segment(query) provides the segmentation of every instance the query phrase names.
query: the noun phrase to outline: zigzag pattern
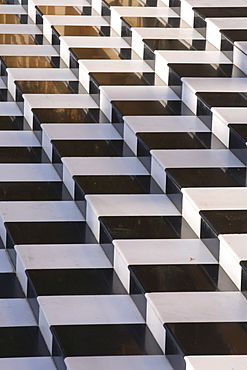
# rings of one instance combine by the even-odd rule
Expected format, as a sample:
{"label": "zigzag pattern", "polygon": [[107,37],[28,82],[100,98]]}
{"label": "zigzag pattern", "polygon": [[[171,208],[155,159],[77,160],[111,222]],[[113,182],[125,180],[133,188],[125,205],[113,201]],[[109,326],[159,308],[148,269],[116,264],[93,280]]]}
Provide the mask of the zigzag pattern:
{"label": "zigzag pattern", "polygon": [[247,142],[247,0],[72,0],[68,3],[63,0],[2,0],[0,6],[0,235],[0,368],[6,370],[107,370],[112,369],[127,370],[244,370],[247,363],[247,249],[247,191],[246,186]]}

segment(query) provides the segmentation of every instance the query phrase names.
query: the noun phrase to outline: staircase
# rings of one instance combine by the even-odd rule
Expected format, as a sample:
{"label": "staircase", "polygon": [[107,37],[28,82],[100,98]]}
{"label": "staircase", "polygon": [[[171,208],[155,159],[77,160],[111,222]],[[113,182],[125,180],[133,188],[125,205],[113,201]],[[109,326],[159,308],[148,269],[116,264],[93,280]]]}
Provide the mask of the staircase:
{"label": "staircase", "polygon": [[137,370],[243,370],[247,368],[247,190],[246,186],[247,140],[247,0],[72,0],[68,3],[63,0],[1,0],[0,9],[0,334],[0,369],[9,370]]}

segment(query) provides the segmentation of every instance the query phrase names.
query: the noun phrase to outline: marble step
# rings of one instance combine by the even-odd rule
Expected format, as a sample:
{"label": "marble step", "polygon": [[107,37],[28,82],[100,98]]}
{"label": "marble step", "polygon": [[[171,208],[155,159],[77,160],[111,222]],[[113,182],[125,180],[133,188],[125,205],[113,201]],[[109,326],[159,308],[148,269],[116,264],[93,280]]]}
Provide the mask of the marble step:
{"label": "marble step", "polygon": [[79,59],[131,59],[131,49],[129,45],[120,37],[102,37],[88,36],[81,37],[64,36],[60,38],[60,54],[66,64],[72,68],[78,68],[77,64]]}
{"label": "marble step", "polygon": [[99,27],[102,32],[104,31],[108,31],[109,33],[109,25],[107,21],[101,17],[97,15],[88,16],[67,16],[49,15],[45,15],[43,18],[43,33],[46,39],[52,44],[53,26],[88,26]]}
{"label": "marble step", "polygon": [[[124,220],[125,216],[128,224],[128,218],[141,216],[148,219],[148,217],[165,216],[179,216],[180,212],[177,209],[165,194],[118,194],[109,195],[107,194],[103,194],[101,195],[86,195],[85,198],[87,202],[86,218],[87,222],[98,241],[101,239],[102,230],[101,229],[101,222],[102,218],[110,219],[115,217],[117,222],[118,216]],[[127,229],[122,232],[128,236],[128,231]],[[130,226],[131,229],[134,228]],[[119,230],[120,234],[121,230]]]}
{"label": "marble step", "polygon": [[75,187],[74,194],[75,200],[83,215],[86,215],[86,201],[85,197],[92,194],[96,195],[107,194],[161,194],[162,192],[161,188],[157,184],[150,175],[83,175],[74,175],[73,179],[75,183]]}
{"label": "marble step", "polygon": [[236,30],[246,29],[246,27],[245,18],[243,14],[243,17],[234,18],[211,18],[207,19],[207,29],[206,36],[207,40],[213,44],[218,50],[220,50],[222,41],[221,34],[225,30],[233,31]]}
{"label": "marble step", "polygon": [[143,49],[143,59],[153,68],[155,68],[156,58],[156,54],[160,51],[198,51],[202,51],[209,50],[210,46],[206,40],[196,39],[183,39],[185,38],[177,39],[168,39],[170,38],[162,39],[156,39],[158,38],[153,39],[149,38],[150,39],[143,39],[144,46]]}
{"label": "marble step", "polygon": [[[108,0],[93,0],[92,3],[93,8],[105,19],[109,22],[110,21],[111,13],[111,8],[114,7],[140,7],[145,5],[140,1],[136,0],[132,1],[126,0],[116,0],[112,1]],[[147,1],[146,6],[152,6],[152,1]]]}
{"label": "marble step", "polygon": [[[142,59],[144,54],[144,44],[143,40],[155,39],[166,40],[166,39],[173,40],[183,40],[188,41],[189,44],[193,40],[204,40],[203,36],[198,33],[197,31],[185,24],[184,27],[176,28],[163,28],[159,27],[151,29],[147,27],[137,28],[132,28],[132,48]],[[156,51],[155,54],[156,54],[160,51]]]}
{"label": "marble step", "polygon": [[[174,93],[170,87],[166,86],[147,86],[132,86],[130,90],[128,86],[102,86],[100,97],[100,108],[109,120],[110,121],[116,123],[123,123],[123,116],[128,115],[162,115],[162,110],[164,115],[169,114],[179,114],[183,112],[186,114],[186,109],[183,105],[178,96]],[[191,113],[187,110],[187,115]]]}
{"label": "marble step", "polygon": [[[208,278],[208,282],[216,277],[214,284],[218,285],[218,290],[213,291],[213,285],[211,286],[212,290],[198,292],[194,291],[174,292],[156,292],[146,293],[147,309],[147,323],[161,347],[164,349],[169,345],[165,341],[169,338],[163,325],[167,326],[171,323],[183,323],[186,316],[186,323],[190,323],[225,322],[245,321],[245,312],[244,308],[246,304],[246,300],[242,293],[231,289],[231,285],[227,285],[227,281],[224,281],[224,274],[221,276],[222,269],[217,270],[219,275],[213,276],[214,264],[206,265],[199,265],[193,265],[201,269],[200,272],[205,274],[206,268],[203,272],[202,266],[207,266],[209,273],[209,265],[212,269],[208,275],[203,275],[204,283]],[[216,361],[211,364],[215,370],[218,364],[220,369],[220,361]],[[188,365],[187,361],[189,357],[185,356],[186,370]],[[196,281],[195,275],[189,282]],[[177,269],[180,269],[182,265],[177,265]],[[193,353],[190,358],[193,359]],[[205,359],[209,357],[209,354]]]}
{"label": "marble step", "polygon": [[[24,116],[30,127],[36,129],[35,125],[39,125],[41,123],[50,123],[55,121],[55,123],[65,122],[69,123],[78,122],[78,114],[83,116],[87,116],[87,112],[91,110],[93,114],[94,110],[97,113],[99,109],[96,103],[89,95],[83,94],[24,94],[23,96],[24,102],[24,106],[23,110]],[[67,110],[66,114],[64,114],[64,110]],[[72,119],[69,117],[73,115]]]}
{"label": "marble step", "polygon": [[196,94],[197,100],[197,115],[208,127],[212,127],[212,108],[217,106],[218,107],[228,107],[226,108],[235,107],[247,107],[247,96],[245,92],[240,93],[234,92],[200,92]]}
{"label": "marble step", "polygon": [[82,48],[78,47],[73,47],[68,49],[69,57],[68,66],[73,69],[78,69],[79,67],[79,60],[86,60],[90,59],[95,60],[112,60],[131,59],[131,49],[129,48],[110,48],[112,47],[106,48],[102,48],[98,47],[94,48],[93,47],[85,48],[87,47]]}
{"label": "marble step", "polygon": [[[215,93],[223,94],[224,93],[235,93],[244,94],[246,90],[246,77],[240,78],[208,78],[210,77],[200,78],[187,77],[182,79],[182,99],[185,104],[189,107],[194,114],[197,114],[198,108],[198,97],[202,91],[203,92],[208,94],[212,93],[212,99]],[[218,104],[218,100],[216,100],[213,104]],[[224,96],[222,94],[222,99]],[[209,106],[213,106],[212,104]],[[220,98],[219,103],[220,105]]]}
{"label": "marble step", "polygon": [[[242,361],[245,361],[246,355],[246,342],[247,338],[246,327],[246,322],[214,322],[192,323],[170,323],[164,325],[167,334],[166,341],[166,354],[173,367],[177,370],[186,369],[185,356],[213,356],[221,355],[225,356],[231,355],[231,350],[228,349],[232,347],[232,336],[241,336],[241,341],[236,342],[235,347],[235,355],[241,359],[242,355],[244,355]],[[183,336],[184,330],[188,333],[191,340]],[[220,365],[220,362],[214,365]],[[236,361],[237,365],[240,362]],[[199,335],[200,340],[197,339]]]}
{"label": "marble step", "polygon": [[180,216],[166,216],[163,211],[163,216],[103,216],[99,218],[101,235],[100,236],[100,244],[110,260],[113,261],[114,255],[114,241],[119,239],[123,240],[150,239],[187,239],[196,238],[195,234],[185,220]]}
{"label": "marble step", "polygon": [[69,25],[65,26],[59,25],[53,25],[52,28],[52,44],[55,45],[60,45],[60,37],[63,36],[91,36],[100,36],[101,34],[100,29],[94,26],[77,26]]}
{"label": "marble step", "polygon": [[[182,115],[178,116],[124,116],[124,131],[123,135],[124,139],[129,146],[136,155],[137,153],[137,134],[143,132],[150,133],[163,132],[161,133],[178,132],[209,132],[208,128],[198,117],[194,116],[188,116]],[[150,121],[152,121],[152,125],[150,125]]]}
{"label": "marble step", "polygon": [[159,293],[174,292],[205,292],[228,291],[237,291],[236,287],[228,276],[218,264],[189,264],[161,265],[163,264],[153,265],[130,265],[130,295],[145,319],[146,316],[147,304],[146,297],[147,293],[155,292]]}
{"label": "marble step", "polygon": [[[112,7],[111,12],[111,21],[110,26],[116,31],[118,35],[125,37],[131,37],[132,31],[131,32],[132,27],[142,27],[148,25],[152,28],[160,27],[165,28],[167,23],[166,20],[170,19],[168,18],[174,19],[179,21],[179,17],[173,10],[168,7],[163,6],[157,7]],[[161,18],[160,22],[157,17]],[[144,19],[147,18],[147,20]]]}
{"label": "marble step", "polygon": [[229,146],[230,132],[229,125],[232,124],[237,124],[239,125],[246,124],[246,108],[244,107],[223,107],[225,108],[218,107],[214,107],[216,108],[212,108],[212,115],[213,113],[212,122],[212,131],[228,148]]}
{"label": "marble step", "polygon": [[[231,17],[232,12],[241,12],[241,8],[244,11],[243,7],[247,6],[245,0],[236,0],[233,5],[232,0],[221,1],[223,0],[211,1],[213,0],[208,1],[204,0],[181,0],[181,18],[185,20],[191,27],[194,27],[195,15],[195,9],[197,13],[199,12],[203,19],[205,18],[211,18],[214,16],[218,18],[221,17]],[[224,10],[228,15],[223,15]],[[243,16],[243,12],[241,16],[239,13],[239,17]]]}
{"label": "marble step", "polygon": [[221,32],[221,49],[224,54],[229,57],[230,60],[233,60],[233,56],[234,46],[235,42],[238,42],[247,41],[247,30],[245,29],[236,29],[232,30],[225,29],[219,32]]}
{"label": "marble step", "polygon": [[[169,79],[168,77],[169,86],[174,86],[178,92],[182,85],[183,78],[204,78],[202,77],[209,78],[207,77],[214,78],[230,78],[228,77],[238,78],[245,77],[244,73],[234,65],[228,62],[218,63],[211,63],[213,62],[205,63],[195,63],[192,62],[188,63],[168,63],[169,71]],[[190,56],[193,57],[193,55]]]}
{"label": "marble step", "polygon": [[48,220],[36,221],[30,220],[30,222],[5,222],[6,233],[7,235],[6,245],[10,256],[14,264],[16,263],[16,255],[15,246],[22,244],[28,245],[33,244],[89,244],[95,244],[96,240],[85,221],[56,221]]}
{"label": "marble step", "polygon": [[46,15],[67,15],[71,16],[73,15],[77,15],[77,16],[82,14],[77,8],[71,5],[67,6],[55,5],[57,6],[47,5],[45,6],[39,5],[37,6],[36,7],[36,12],[35,23],[38,24],[43,24],[43,16]]}
{"label": "marble step", "polygon": [[[30,87],[33,82],[36,86],[39,82],[42,83],[42,81],[55,81],[61,83],[61,81],[70,81],[74,83],[78,80],[73,73],[69,70],[64,68],[45,68],[38,70],[35,68],[8,68],[8,79],[7,83],[8,89],[15,100],[16,94],[16,83],[14,82],[21,80],[30,83]],[[38,78],[37,73],[39,76]]]}
{"label": "marble step", "polygon": [[[62,10],[62,5],[65,13],[66,6],[68,6],[68,3],[64,0],[30,0],[28,3],[28,13],[29,17],[34,21],[32,22],[36,22],[36,14],[37,10],[41,7],[41,11],[45,7],[47,7],[47,10],[51,9],[52,6],[55,12],[55,8],[59,8],[61,12]],[[75,8],[79,10],[81,9],[81,10],[87,7],[90,7],[90,4],[85,0],[73,0],[71,1],[70,2],[70,6]],[[46,13],[41,13],[44,14]]]}
{"label": "marble step", "polygon": [[140,160],[149,171],[151,168],[151,160],[153,151],[160,150],[182,150],[219,149],[223,149],[224,147],[220,141],[216,138],[209,132],[167,132],[147,133],[143,132],[141,133],[137,133],[137,155]]}
{"label": "marble step", "polygon": [[42,146],[46,152],[51,161],[52,157],[53,146],[52,141],[81,140],[94,141],[92,140],[103,141],[107,140],[114,141],[122,139],[118,132],[114,128],[111,124],[103,123],[100,124],[96,123],[66,123],[53,123],[51,124],[45,123],[41,125],[42,133]]}
{"label": "marble step", "polygon": [[237,7],[237,3],[236,6],[232,6],[210,7],[193,7],[194,15],[194,22],[193,26],[206,37],[207,19],[214,18],[240,18],[246,16],[247,12],[247,8],[245,3],[242,7]]}
{"label": "marble step", "polygon": [[[231,61],[221,52],[213,49],[215,48],[209,45],[209,50],[203,51],[197,51],[193,50],[187,51],[186,50],[180,51],[159,51],[155,52],[156,63],[155,64],[155,71],[160,78],[166,83],[169,84],[169,64],[178,63],[182,63],[186,64],[190,63],[205,64],[205,62],[212,65],[217,64],[226,64]],[[182,77],[182,92],[181,91],[181,87],[176,87],[177,92],[180,96],[183,92],[184,86],[184,81],[191,80],[193,78],[186,77]],[[210,78],[206,76],[202,78],[198,77],[194,78],[194,80],[201,80]],[[184,97],[182,94],[182,98],[184,101]],[[172,88],[174,89],[174,85]]]}
{"label": "marble step", "polygon": [[[197,235],[204,239],[209,245],[212,241],[212,252],[218,259],[219,253],[219,245],[218,236],[222,234],[244,233],[245,225],[244,221],[245,217],[245,208],[244,195],[246,191],[245,187],[229,188],[222,188],[185,188],[182,190],[183,194],[183,216],[193,229]],[[238,222],[243,216],[243,222]]]}
{"label": "marble step", "polygon": [[[121,16],[121,36],[127,40],[131,44],[132,34],[133,30],[141,28],[148,28],[152,30],[157,28],[164,29],[172,27],[173,28],[179,28],[183,26],[179,17],[175,13],[170,16],[163,16],[160,20],[155,17],[151,17],[151,10],[150,14],[143,17],[141,16],[135,16],[136,11],[132,16]],[[115,26],[116,33],[120,27]],[[114,25],[112,22],[112,26],[114,29]]]}
{"label": "marble step", "polygon": [[122,175],[135,176],[139,175],[142,176],[146,176],[150,174],[146,169],[136,157],[125,157],[127,158],[115,157],[112,158],[108,157],[101,157],[100,163],[97,157],[71,158],[66,157],[62,159],[63,165],[63,180],[71,195],[74,196],[75,189],[74,176],[98,176],[105,175],[103,176],[116,175],[114,176]]}
{"label": "marble step", "polygon": [[166,169],[166,192],[169,197],[182,213],[182,199],[183,197],[182,192],[184,188],[199,188],[232,187],[242,187],[246,186],[246,169],[241,167],[229,168],[224,168],[170,168]]}
{"label": "marble step", "polygon": [[16,93],[15,96],[15,101],[22,102],[24,101],[23,94],[74,94],[78,93],[78,81],[71,81],[67,80],[66,82],[62,81],[50,81],[52,80],[44,81],[46,80],[38,81],[34,81],[16,80],[15,83],[16,87],[15,88]]}
{"label": "marble step", "polygon": [[[171,150],[152,150],[151,155],[151,173],[153,177],[157,182],[164,192],[169,192],[167,181],[171,182],[167,177],[170,170],[175,171],[178,169],[189,173],[195,171],[196,176],[195,183],[199,185],[200,181],[200,173],[207,173],[207,169],[211,169],[212,172],[219,172],[223,177],[222,168],[232,168],[232,172],[238,177],[239,172],[239,181],[244,185],[245,171],[245,167],[241,161],[231,153],[230,149],[182,149],[184,150],[177,149]],[[188,180],[191,186],[193,186],[193,177]],[[209,178],[208,181],[212,181],[217,180]],[[176,183],[174,192],[178,185],[177,183]],[[181,207],[180,201],[177,206]],[[175,201],[176,197],[172,199]]]}
{"label": "marble step", "polygon": [[86,90],[89,93],[90,81],[90,76],[95,73],[97,75],[102,73],[102,75],[112,73],[119,73],[120,75],[124,75],[124,73],[132,73],[137,75],[150,76],[150,78],[153,74],[155,80],[155,75],[152,69],[142,60],[104,60],[79,60],[79,80]]}

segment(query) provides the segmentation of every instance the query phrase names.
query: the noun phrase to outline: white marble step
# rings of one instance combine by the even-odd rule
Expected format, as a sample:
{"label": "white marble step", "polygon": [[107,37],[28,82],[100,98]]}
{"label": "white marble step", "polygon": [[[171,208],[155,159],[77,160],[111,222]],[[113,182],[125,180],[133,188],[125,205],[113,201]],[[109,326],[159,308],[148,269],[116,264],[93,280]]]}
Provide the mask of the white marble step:
{"label": "white marble step", "polygon": [[175,322],[225,322],[237,322],[246,321],[247,317],[247,300],[241,292],[224,292],[184,292],[146,293],[147,303],[147,324],[151,330],[162,349],[165,350],[165,330],[163,326],[164,323]]}
{"label": "white marble step", "polygon": [[202,35],[194,29],[190,27],[172,28],[151,28],[153,29],[142,27],[144,28],[132,28],[132,47],[135,52],[143,59],[144,44],[142,39],[180,39],[185,40],[204,39]]}
{"label": "white marble step", "polygon": [[[197,111],[197,100],[196,93],[201,92],[246,92],[247,90],[246,78],[182,78],[182,98],[183,102],[187,105],[195,115]],[[215,106],[217,108],[217,101]]]}
{"label": "white marble step", "polygon": [[216,136],[222,141],[224,145],[229,146],[229,130],[228,125],[232,123],[237,124],[246,124],[246,118],[247,108],[245,107],[230,107],[232,108],[224,107],[216,108],[218,107],[212,109],[212,131],[214,134]]}
{"label": "white marble step", "polygon": [[149,174],[145,167],[141,163],[136,157],[124,157],[120,158],[116,157],[101,157],[99,162],[98,157],[70,157],[62,158],[63,168],[63,180],[69,191],[72,196],[74,196],[74,180],[71,178],[75,175],[147,175]]}
{"label": "white marble step", "polygon": [[14,99],[16,95],[16,88],[15,81],[19,80],[30,81],[40,81],[44,80],[44,81],[48,80],[55,81],[77,81],[77,79],[70,69],[64,68],[39,68],[41,69],[33,68],[7,68],[8,78],[8,89]]}
{"label": "white marble step", "polygon": [[205,211],[210,210],[247,210],[247,187],[229,188],[224,188],[186,188],[182,189],[183,197],[183,216],[198,236],[200,237],[201,223],[201,217],[199,212],[203,210]]}
{"label": "white marble step", "polygon": [[85,88],[88,93],[89,91],[89,73],[96,72],[141,72],[139,73],[148,72],[153,72],[152,68],[143,60],[79,60],[79,80]]}
{"label": "white marble step", "polygon": [[84,37],[60,36],[60,56],[69,67],[70,57],[70,51],[69,49],[74,47],[81,48],[118,48],[116,49],[125,48],[129,48],[127,42],[120,37],[97,37],[93,36],[89,37],[83,36]]}
{"label": "white marble step", "polygon": [[100,226],[99,217],[108,216],[123,216],[121,215],[130,216],[161,216],[165,215],[172,216],[177,216],[181,214],[165,194],[140,194],[130,195],[126,194],[120,195],[110,195],[86,195],[85,198],[87,203],[86,218],[87,222],[98,241],[100,238]]}
{"label": "white marble step", "polygon": [[44,16],[43,17],[43,33],[47,40],[51,43],[52,41],[52,26],[55,25],[70,25],[74,26],[78,25],[83,26],[109,26],[109,25],[106,21],[106,20],[99,16],[68,16],[50,15],[46,15]]}
{"label": "white marble step", "polygon": [[[206,126],[198,117],[194,116],[184,116],[124,116],[124,139],[134,153],[137,154],[137,138],[136,134],[143,132],[209,132],[210,130]],[[149,123],[152,122],[152,125]]]}
{"label": "white marble step", "polygon": [[113,124],[42,124],[42,146],[51,161],[52,159],[52,145],[51,140],[99,140],[118,140],[122,139],[120,135],[112,125]]}
{"label": "white marble step", "polygon": [[114,248],[114,268],[122,282],[126,290],[130,293],[130,272],[128,268],[129,265],[145,265],[152,264],[150,265],[169,264],[211,264],[217,262],[201,240],[197,239],[155,239],[149,240],[148,239],[134,240],[113,240]]}
{"label": "white marble step", "polygon": [[236,7],[247,6],[247,4],[245,0],[237,0],[233,2],[232,0],[181,0],[181,18],[185,20],[192,28],[194,24],[194,13],[193,8],[196,7]]}
{"label": "white marble step", "polygon": [[99,108],[95,102],[92,97],[87,94],[75,94],[77,95],[71,94],[23,94],[24,104],[24,116],[31,128],[33,127],[33,114],[32,109],[37,108],[95,108]]}
{"label": "white marble step", "polygon": [[244,167],[243,163],[228,149],[193,149],[191,150],[152,150],[151,153],[152,160],[151,165],[151,175],[156,181],[164,192],[166,192],[166,174],[165,170],[168,168],[205,168],[238,167]]}
{"label": "white marble step", "polygon": [[111,101],[114,100],[148,100],[179,100],[179,97],[174,93],[170,87],[166,86],[131,86],[131,90],[128,86],[101,86],[100,89],[100,108],[108,119],[111,121],[112,111],[112,106]]}

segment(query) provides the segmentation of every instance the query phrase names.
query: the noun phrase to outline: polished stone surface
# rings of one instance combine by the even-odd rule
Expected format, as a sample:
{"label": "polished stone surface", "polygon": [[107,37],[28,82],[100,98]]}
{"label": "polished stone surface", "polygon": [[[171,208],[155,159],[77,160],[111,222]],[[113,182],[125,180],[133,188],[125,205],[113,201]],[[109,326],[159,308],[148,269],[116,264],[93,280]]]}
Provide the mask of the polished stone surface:
{"label": "polished stone surface", "polygon": [[7,244],[8,248],[13,248],[17,244],[67,244],[90,243],[95,243],[95,240],[90,230],[85,222],[71,222],[66,222],[6,222],[5,225],[8,234],[7,239]]}
{"label": "polished stone surface", "polygon": [[206,149],[211,147],[211,133],[164,133],[143,133],[137,134],[138,140],[138,148],[137,150],[139,155],[145,155],[147,150],[162,149]]}
{"label": "polished stone surface", "polygon": [[174,184],[172,185],[179,190],[185,187],[232,187],[245,186],[246,180],[246,168],[170,168],[172,169],[167,168],[166,173],[170,182]]}
{"label": "polished stone surface", "polygon": [[19,24],[21,23],[20,19],[17,15],[13,14],[0,14],[0,24]]}
{"label": "polished stone surface", "polygon": [[[8,298],[24,298],[25,296],[22,290],[18,279],[17,278],[15,273],[0,273],[0,297],[1,299]],[[1,357],[1,353],[0,351],[0,355]]]}
{"label": "polished stone surface", "polygon": [[10,130],[17,130],[22,128],[22,124],[23,118],[21,117],[2,116],[1,116],[0,117],[0,131],[3,130],[9,131]]}
{"label": "polished stone surface", "polygon": [[71,6],[58,6],[60,5],[52,6],[43,6],[39,5],[37,8],[37,11],[44,15],[79,15],[81,14],[75,7]]}
{"label": "polished stone surface", "polygon": [[126,101],[120,101],[112,100],[113,118],[113,122],[120,122],[123,116],[143,116],[148,115],[152,116],[179,115],[184,104],[179,101],[165,101],[161,102],[156,100],[151,101],[145,100],[147,101],[136,100]]}
{"label": "polished stone surface", "polygon": [[53,150],[53,162],[59,162],[62,157],[112,157],[119,156],[128,155],[128,151],[131,153],[125,143],[121,140],[63,140],[52,140]]}
{"label": "polished stone surface", "polygon": [[56,31],[58,35],[63,36],[99,36],[99,32],[92,26],[75,26],[69,25],[63,26],[59,25],[55,25],[51,27]]}
{"label": "polished stone surface", "polygon": [[[180,347],[184,355],[215,355],[238,354],[246,354],[246,346],[247,340],[246,323],[237,323],[223,322],[221,323],[177,323],[165,324],[165,327],[169,334],[170,339],[176,332],[176,345]],[[167,346],[167,352],[172,354],[170,344],[168,341]],[[233,342],[232,337],[239,338]],[[190,334],[189,336],[184,337],[186,332]]]}
{"label": "polished stone surface", "polygon": [[196,64],[190,63],[192,64],[182,63],[183,64],[175,63],[170,63],[169,66],[170,70],[181,77],[232,77],[233,65],[231,64]]}
{"label": "polished stone surface", "polygon": [[35,40],[36,35],[20,34],[0,34],[0,44],[4,44],[21,45],[34,45],[35,43],[34,38]]}
{"label": "polished stone surface", "polygon": [[106,72],[92,72],[91,74],[90,72],[90,77],[97,86],[105,85],[110,86],[132,85],[141,85],[141,86],[146,84],[144,78],[140,72],[140,76],[136,73],[130,72],[114,72],[110,73]]}
{"label": "polished stone surface", "polygon": [[219,18],[246,17],[247,15],[247,7],[220,7],[214,6],[216,7],[195,7],[193,8],[194,12],[203,18],[203,19],[208,18]]}
{"label": "polished stone surface", "polygon": [[127,24],[130,27],[136,27],[155,28],[165,28],[168,26],[166,21],[164,19],[162,23],[162,21],[154,17],[138,17],[132,16],[134,17],[122,17],[123,22]]}
{"label": "polished stone surface", "polygon": [[0,150],[0,163],[38,163],[42,161],[43,160],[47,162],[48,160],[45,153],[42,148],[38,147],[1,147]]}
{"label": "polished stone surface", "polygon": [[[70,356],[92,356],[109,355],[113,356],[120,355],[143,355],[147,354],[154,355],[159,355],[162,353],[160,349],[146,325],[142,324],[131,324],[99,325],[81,325],[52,326],[51,330],[54,336],[56,346],[54,349],[54,354],[65,357]],[[76,338],[76,340],[70,340],[70,338]]]}
{"label": "polished stone surface", "polygon": [[170,39],[166,38],[168,39],[144,39],[143,41],[152,51],[159,50],[205,50],[206,45],[206,41],[204,40],[186,40],[181,39],[181,40],[174,39]]}
{"label": "polished stone surface", "polygon": [[181,292],[204,291],[219,291],[220,278],[225,278],[225,286],[221,285],[220,290],[236,290],[236,288],[227,275],[217,264],[203,265],[191,264],[163,265],[134,265],[129,266],[131,279],[130,286],[130,290],[131,294],[144,294],[148,292]]}
{"label": "polished stone surface", "polygon": [[113,6],[124,6],[128,7],[130,6],[134,7],[143,6],[138,0],[104,0],[102,1],[112,7]]}
{"label": "polished stone surface", "polygon": [[161,192],[161,190],[150,176],[131,175],[133,176],[124,175],[106,176],[103,175],[99,176],[73,176],[76,184],[75,197],[77,199],[84,199],[85,194],[126,194],[124,193],[133,194],[157,193]]}
{"label": "polished stone surface", "polygon": [[81,123],[88,122],[86,123],[94,122],[94,121],[92,117],[85,109],[67,108],[45,108],[47,109],[39,108],[35,108],[34,110],[33,108],[34,119],[37,119],[39,123]]}
{"label": "polished stone surface", "polygon": [[[238,136],[239,140],[242,140],[244,144],[245,143],[247,142],[247,123],[245,124],[230,124],[229,127],[232,132],[234,132],[234,134]],[[239,148],[240,150],[241,146],[239,143]],[[231,140],[230,142],[230,149],[231,147]]]}
{"label": "polished stone surface", "polygon": [[104,216],[99,218],[101,225],[101,241],[105,242],[111,241],[115,239],[165,239],[163,238],[172,239],[176,239],[181,237],[181,232],[183,227],[188,227],[184,221],[180,216],[121,216],[108,216]]}
{"label": "polished stone surface", "polygon": [[40,270],[38,269],[26,271],[28,279],[28,298],[36,298],[39,296],[60,295],[58,296],[71,295],[96,295],[119,294],[125,294],[125,290],[113,269],[105,268],[101,269],[56,269]]}
{"label": "polished stone surface", "polygon": [[[206,225],[208,225],[216,235],[221,234],[239,234],[247,232],[247,210],[213,210],[211,211],[201,211],[201,216],[202,216]],[[207,235],[207,230],[205,228],[204,234],[206,238]]]}
{"label": "polished stone surface", "polygon": [[0,201],[30,201],[41,200],[45,201],[50,200],[70,200],[71,198],[66,188],[62,182],[24,182],[0,182]]}
{"label": "polished stone surface", "polygon": [[72,54],[76,59],[76,60],[83,59],[107,59],[116,60],[120,59],[119,55],[118,54],[114,49],[110,48],[92,48],[94,47],[89,48],[83,47],[85,48],[73,47],[70,50]]}
{"label": "polished stone surface", "polygon": [[1,346],[0,355],[1,358],[22,357],[28,357],[49,356],[49,352],[47,348],[41,333],[38,326],[24,326],[20,327],[0,327],[0,342]]}
{"label": "polished stone surface", "polygon": [[39,81],[23,81],[19,80],[15,82],[16,84],[16,88],[20,90],[20,94],[69,94],[73,92],[69,89],[68,85],[71,81],[66,81],[66,83],[62,81],[43,81],[45,80]]}
{"label": "polished stone surface", "polygon": [[222,36],[223,36],[233,43],[236,41],[247,41],[247,30],[245,29],[228,29],[230,30],[225,29],[221,31]]}
{"label": "polished stone surface", "polygon": [[47,58],[43,56],[25,56],[22,55],[17,57],[15,56],[1,56],[1,58],[5,64],[8,68],[51,68],[53,67],[51,61]]}
{"label": "polished stone surface", "polygon": [[196,94],[198,99],[209,108],[214,107],[246,107],[247,105],[247,94],[245,93],[223,92],[200,92]]}

